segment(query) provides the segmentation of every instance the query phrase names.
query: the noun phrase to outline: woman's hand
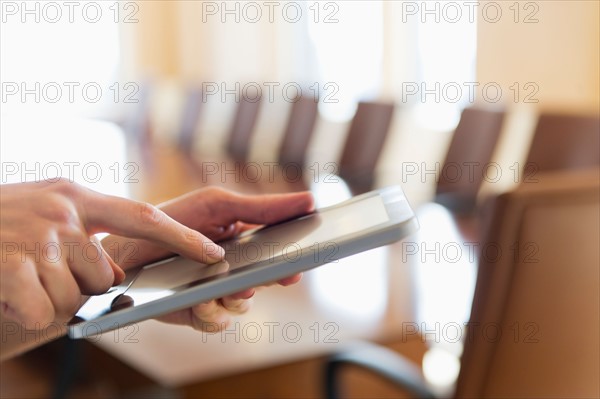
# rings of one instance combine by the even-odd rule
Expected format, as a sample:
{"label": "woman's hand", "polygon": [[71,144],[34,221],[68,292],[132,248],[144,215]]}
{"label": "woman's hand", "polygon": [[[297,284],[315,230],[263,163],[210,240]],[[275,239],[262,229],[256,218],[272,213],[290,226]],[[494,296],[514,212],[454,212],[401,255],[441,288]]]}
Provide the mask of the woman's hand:
{"label": "woman's hand", "polygon": [[104,195],[84,188],[65,179],[52,182],[36,182],[1,186],[1,218],[0,231],[2,258],[0,273],[0,298],[2,319],[9,319],[17,322],[28,329],[40,329],[49,323],[69,321],[81,304],[82,294],[99,294],[123,280],[124,273],[97,241],[93,235],[100,232],[108,232],[140,239],[198,261],[206,263],[213,263],[223,258],[224,251],[202,234],[175,221],[158,208],[145,203]]}

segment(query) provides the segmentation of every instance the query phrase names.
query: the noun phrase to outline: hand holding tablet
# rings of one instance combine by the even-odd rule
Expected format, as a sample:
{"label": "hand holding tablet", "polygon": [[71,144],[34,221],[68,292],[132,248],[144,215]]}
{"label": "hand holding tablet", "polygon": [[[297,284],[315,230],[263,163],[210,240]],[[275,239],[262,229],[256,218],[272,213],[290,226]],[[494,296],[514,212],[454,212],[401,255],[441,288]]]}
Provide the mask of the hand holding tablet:
{"label": "hand holding tablet", "polygon": [[[2,204],[2,275],[0,287],[0,320],[3,330],[10,331],[3,339],[1,359],[8,358],[67,332],[67,324],[87,298],[82,296],[113,292],[111,286],[120,287],[126,277],[125,270],[179,254],[202,264],[210,264],[223,260],[224,250],[213,241],[228,239],[245,230],[306,214],[313,209],[313,198],[309,192],[274,195],[248,196],[213,187],[197,190],[156,207],[146,203],[102,194],[85,188],[66,179],[3,185],[0,197]],[[249,289],[162,315],[160,320],[202,328],[203,323],[221,323],[229,318],[231,313],[240,313],[249,307],[246,299],[254,293]],[[279,280],[279,284],[288,285],[299,280],[300,274]],[[100,244],[94,234],[101,232],[113,233]],[[22,340],[24,329],[31,333]]]}
{"label": "hand holding tablet", "polygon": [[[69,335],[74,338],[83,338],[147,319],[189,310],[192,305],[224,297],[264,284],[282,279],[341,258],[400,240],[417,229],[418,224],[410,207],[399,187],[391,187],[358,196],[337,205],[321,209],[307,215],[252,231],[247,231],[236,237],[218,242],[225,250],[225,257],[223,261],[207,265],[177,256],[137,268],[128,271],[123,283],[104,294],[92,297],[84,304],[69,328]],[[254,226],[237,222],[242,217],[231,215],[227,219],[214,224],[212,234],[204,233],[210,238],[222,239],[233,236]],[[276,213],[258,215],[245,208],[243,220],[256,224],[283,219]],[[300,199],[298,207],[307,206]],[[176,221],[178,215],[171,215]],[[133,261],[128,266],[135,266]]]}
{"label": "hand holding tablet", "polygon": [[[302,192],[286,194],[252,195],[245,195],[215,187],[206,187],[183,195],[160,205],[158,207],[175,220],[188,227],[203,233],[211,241],[198,243],[197,248],[198,252],[203,252],[213,247],[222,248],[213,241],[222,241],[259,226],[273,223],[307,214],[314,210],[313,198],[310,192]],[[232,315],[245,312],[250,304],[249,298],[254,295],[254,287],[239,292],[202,303],[161,316],[159,320],[171,323],[189,325],[201,331],[209,327],[212,331],[216,326],[226,326]],[[167,249],[145,240],[133,240],[128,237],[109,236],[103,240],[103,244],[113,258],[126,270],[166,259],[175,255]],[[290,285],[300,280],[301,275],[297,274],[278,281],[279,285]]]}

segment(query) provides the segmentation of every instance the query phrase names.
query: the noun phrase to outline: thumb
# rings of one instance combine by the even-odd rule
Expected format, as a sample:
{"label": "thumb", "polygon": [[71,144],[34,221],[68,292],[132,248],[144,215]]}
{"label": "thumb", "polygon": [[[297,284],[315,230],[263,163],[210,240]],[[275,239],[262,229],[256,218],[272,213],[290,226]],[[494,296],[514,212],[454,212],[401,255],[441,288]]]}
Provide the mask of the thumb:
{"label": "thumb", "polygon": [[227,205],[229,213],[231,216],[230,224],[236,221],[242,221],[246,223],[259,224],[271,224],[295,217],[304,215],[314,210],[314,199],[309,191],[295,193],[252,196],[234,194]]}

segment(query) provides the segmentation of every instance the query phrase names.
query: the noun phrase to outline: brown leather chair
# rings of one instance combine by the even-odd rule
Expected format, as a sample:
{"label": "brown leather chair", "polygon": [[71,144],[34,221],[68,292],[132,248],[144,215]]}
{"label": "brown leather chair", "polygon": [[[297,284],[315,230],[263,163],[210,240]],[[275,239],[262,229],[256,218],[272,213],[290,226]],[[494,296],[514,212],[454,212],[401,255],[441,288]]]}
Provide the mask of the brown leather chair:
{"label": "brown leather chair", "polygon": [[311,139],[318,114],[318,100],[310,96],[298,96],[292,104],[287,124],[279,150],[277,164],[273,172],[263,171],[265,175],[272,176],[257,184],[253,184],[260,193],[280,193],[302,191],[310,189],[307,181],[305,169],[306,163],[306,152]]}
{"label": "brown leather chair", "polygon": [[[500,195],[495,202],[486,241],[493,250],[481,257],[470,321],[466,334],[455,396],[461,398],[482,398],[599,397],[600,353],[600,286],[600,254],[598,250],[600,239],[600,170],[595,169],[548,174],[536,184],[521,185],[513,191]],[[380,346],[366,345],[356,349],[336,354],[329,359],[326,371],[327,393],[330,398],[338,397],[338,373],[346,366],[355,366],[373,371],[417,397],[436,397],[426,385],[420,369],[394,352]]]}
{"label": "brown leather chair", "polygon": [[203,93],[200,87],[190,87],[187,91],[181,119],[180,130],[177,143],[180,150],[184,153],[189,155],[193,150],[195,139],[196,128],[198,124],[201,112],[203,101]]}
{"label": "brown leather chair", "polygon": [[600,117],[596,115],[574,115],[547,113],[542,113],[539,118],[524,170],[524,179],[531,178],[535,179],[535,173],[569,169],[576,169],[600,166]]}
{"label": "brown leather chair", "polygon": [[360,102],[349,129],[345,144],[339,164],[339,174],[348,184],[354,194],[368,191],[372,188],[375,178],[375,169],[390,127],[395,105],[391,103],[367,102]]}
{"label": "brown leather chair", "polygon": [[318,113],[318,99],[316,102],[314,97],[306,96],[300,96],[292,105],[288,122],[279,151],[278,164],[283,167],[288,164],[296,164],[302,168],[305,164],[305,156],[314,128]]}
{"label": "brown leather chair", "polygon": [[600,175],[597,169],[578,172],[547,173],[539,184],[522,185],[514,191],[500,196],[496,202],[487,242],[495,243],[505,251],[502,256],[482,257],[470,322],[485,326],[494,323],[505,333],[495,341],[475,332],[468,337],[457,388],[462,397],[596,397],[600,394],[598,384],[600,349],[600,313],[599,302],[600,254],[597,249],[600,238]]}
{"label": "brown leather chair", "polygon": [[443,205],[453,212],[462,213],[471,213],[476,207],[477,196],[483,182],[483,173],[491,158],[502,128],[504,117],[504,111],[489,110],[474,108],[465,108],[462,113],[460,120],[455,130],[441,170],[436,190],[435,201]]}
{"label": "brown leather chair", "polygon": [[249,154],[252,135],[257,119],[260,107],[261,98],[248,98],[242,95],[240,99],[234,121],[229,136],[229,140],[227,146],[227,154],[237,162],[245,162]]}

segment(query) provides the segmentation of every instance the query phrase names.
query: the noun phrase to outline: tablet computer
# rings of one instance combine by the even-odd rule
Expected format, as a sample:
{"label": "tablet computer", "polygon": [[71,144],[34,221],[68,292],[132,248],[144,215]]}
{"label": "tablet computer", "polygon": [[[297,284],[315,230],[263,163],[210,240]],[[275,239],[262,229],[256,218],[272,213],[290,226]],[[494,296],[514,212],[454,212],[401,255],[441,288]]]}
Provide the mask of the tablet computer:
{"label": "tablet computer", "polygon": [[128,271],[124,283],[110,289],[107,293],[90,297],[69,324],[68,333],[71,338],[86,338],[213,299],[218,298],[281,279],[354,254],[395,242],[417,230],[418,223],[400,187],[394,186],[360,195],[338,204],[317,210],[311,214],[244,233],[237,237],[219,243],[225,250],[224,260],[214,264],[206,265],[177,256]]}

